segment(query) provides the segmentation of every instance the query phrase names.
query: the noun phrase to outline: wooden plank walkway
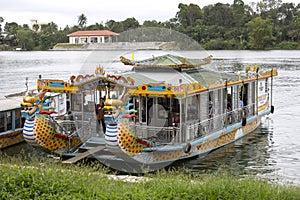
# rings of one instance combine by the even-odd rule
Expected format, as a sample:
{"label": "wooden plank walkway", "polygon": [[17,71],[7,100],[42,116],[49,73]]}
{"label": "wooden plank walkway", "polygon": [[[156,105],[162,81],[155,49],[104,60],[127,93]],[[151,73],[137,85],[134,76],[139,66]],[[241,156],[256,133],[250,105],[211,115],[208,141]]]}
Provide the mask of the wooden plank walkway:
{"label": "wooden plank walkway", "polygon": [[67,164],[71,164],[75,163],[80,160],[87,157],[88,156],[104,149],[105,147],[105,145],[102,145],[95,147],[85,152],[81,153],[80,153],[76,156],[66,160],[61,163]]}

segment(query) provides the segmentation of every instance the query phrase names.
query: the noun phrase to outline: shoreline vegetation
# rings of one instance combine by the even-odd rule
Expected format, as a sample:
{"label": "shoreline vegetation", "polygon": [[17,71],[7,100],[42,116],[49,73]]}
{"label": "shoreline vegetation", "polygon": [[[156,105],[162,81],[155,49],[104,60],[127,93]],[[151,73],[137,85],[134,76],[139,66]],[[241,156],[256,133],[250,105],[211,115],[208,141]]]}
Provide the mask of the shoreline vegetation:
{"label": "shoreline vegetation", "polygon": [[123,175],[117,175],[98,164],[64,165],[59,162],[55,162],[47,160],[31,160],[24,161],[24,158],[8,157],[4,157],[0,162],[0,199],[252,199],[274,199],[287,200],[299,199],[300,193],[300,187],[289,184],[271,183],[251,175],[242,177],[228,171],[224,170],[211,173],[191,173],[184,169],[178,170],[163,170],[153,173],[135,176]]}
{"label": "shoreline vegetation", "polygon": [[[245,4],[242,0],[234,0],[232,4],[217,3],[208,5],[201,8],[196,4],[186,4],[180,3],[174,17],[163,22],[154,20],[147,20],[142,23],[133,17],[121,21],[109,20],[105,23],[96,23],[91,25],[87,25],[88,17],[83,13],[78,16],[78,24],[71,27],[67,26],[65,28],[59,27],[53,22],[42,25],[34,24],[32,28],[27,24],[20,25],[16,22],[5,22],[5,16],[0,16],[0,50],[48,50],[53,48],[56,44],[63,43],[68,43],[68,39],[67,35],[79,30],[109,30],[118,33],[138,28],[142,28],[153,27],[170,29],[185,34],[199,43],[206,50],[300,50],[300,2],[297,6],[293,3],[284,3],[280,0],[262,0],[256,3]],[[78,46],[73,46],[70,50],[78,48]],[[147,38],[141,38],[142,41],[147,41]]]}

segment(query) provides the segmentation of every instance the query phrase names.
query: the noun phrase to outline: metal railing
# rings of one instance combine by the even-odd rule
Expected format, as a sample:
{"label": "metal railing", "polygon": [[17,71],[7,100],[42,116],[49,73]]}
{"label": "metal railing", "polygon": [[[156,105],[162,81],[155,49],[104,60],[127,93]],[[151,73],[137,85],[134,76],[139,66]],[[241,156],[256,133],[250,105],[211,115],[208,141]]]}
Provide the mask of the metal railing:
{"label": "metal railing", "polygon": [[251,104],[241,108],[239,108],[232,111],[227,112],[223,114],[215,116],[211,118],[203,120],[204,121],[189,124],[185,125],[183,129],[183,135],[186,135],[185,139],[184,137],[184,142],[187,142],[193,139],[203,137],[210,134],[214,132],[222,129],[225,127],[235,123],[242,122],[242,119],[256,114],[254,109],[255,104]]}
{"label": "metal railing", "polygon": [[77,120],[56,120],[52,117],[49,116],[48,118],[53,127],[55,128],[56,132],[64,135],[67,136],[68,140],[68,149],[70,152],[71,148],[71,139],[74,138],[78,138],[83,142],[84,142],[88,139],[93,136],[95,136],[95,132],[93,130],[91,125],[92,120],[87,121]]}
{"label": "metal railing", "polygon": [[180,129],[177,127],[164,127],[148,126],[145,124],[132,124],[134,123],[130,124],[131,127],[139,138],[143,138],[151,140],[152,142],[156,142],[161,144],[176,143],[180,142]]}
{"label": "metal railing", "polygon": [[182,124],[182,131],[180,131],[180,128],[175,126],[171,127],[162,127],[148,126],[145,124],[136,124],[132,123],[130,124],[131,128],[136,134],[138,137],[148,139],[152,141],[162,143],[160,144],[181,143],[188,142],[196,138],[200,138],[222,129],[225,127],[235,123],[242,122],[242,119],[256,114],[254,109],[255,104],[251,104],[244,107],[240,108],[218,115],[212,117],[201,121],[197,121],[195,120],[189,123]]}

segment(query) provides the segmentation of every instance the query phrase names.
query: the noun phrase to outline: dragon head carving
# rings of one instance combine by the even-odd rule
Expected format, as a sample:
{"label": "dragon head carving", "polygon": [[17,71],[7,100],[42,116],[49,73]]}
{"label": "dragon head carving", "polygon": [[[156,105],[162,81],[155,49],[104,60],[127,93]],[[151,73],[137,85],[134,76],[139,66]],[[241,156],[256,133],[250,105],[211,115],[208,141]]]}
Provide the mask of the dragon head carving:
{"label": "dragon head carving", "polygon": [[50,96],[45,95],[46,93],[47,92],[42,92],[36,95],[30,94],[23,97],[23,101],[21,102],[22,112],[22,117],[27,118],[34,118],[36,114],[44,114],[49,115],[55,113],[54,108],[53,106],[50,106],[53,101]]}

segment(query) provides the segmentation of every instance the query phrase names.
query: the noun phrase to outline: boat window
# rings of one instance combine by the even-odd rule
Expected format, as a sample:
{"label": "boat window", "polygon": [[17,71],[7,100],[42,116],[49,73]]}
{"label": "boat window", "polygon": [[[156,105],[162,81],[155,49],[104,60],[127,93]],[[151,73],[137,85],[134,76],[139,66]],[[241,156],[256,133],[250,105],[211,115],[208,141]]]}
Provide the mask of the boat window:
{"label": "boat window", "polygon": [[195,96],[188,97],[187,102],[187,119],[190,120],[196,120],[198,119],[198,115],[199,111],[198,112],[199,105],[198,107],[199,103],[199,96],[197,95],[193,95]]}
{"label": "boat window", "polygon": [[7,126],[7,130],[11,130],[12,128],[12,112],[10,111],[6,113],[6,116],[7,120],[6,118]]}
{"label": "boat window", "polygon": [[221,114],[223,111],[222,106],[223,108],[223,104],[222,103],[220,103],[224,101],[222,97],[223,97],[222,95],[222,91],[224,90],[220,89],[217,89],[219,90],[215,90],[214,93],[215,93],[214,98],[215,96],[214,103],[214,113],[217,115]]}
{"label": "boat window", "polygon": [[214,96],[215,96],[213,92],[211,91],[210,90],[208,97],[209,97],[208,100],[208,117],[211,118],[213,117],[214,113],[214,98],[215,100]]}
{"label": "boat window", "polygon": [[162,105],[164,108],[164,109],[169,110],[170,110],[170,99],[169,98],[159,97],[158,98],[158,104]]}
{"label": "boat window", "polygon": [[149,111],[151,107],[152,109],[153,103],[153,97],[146,97],[142,96],[141,98],[140,96],[140,108],[139,113],[141,113],[140,118],[139,118],[141,122],[148,122],[149,124]]}
{"label": "boat window", "polygon": [[82,106],[81,101],[82,103],[82,96],[79,92],[78,94],[71,94],[71,100],[72,104],[71,102],[72,111],[81,111]]}
{"label": "boat window", "polygon": [[15,110],[15,124],[16,128],[21,128],[22,126],[22,124],[21,111],[22,110],[19,109]]}
{"label": "boat window", "polygon": [[241,88],[240,93],[240,98],[243,103],[243,106],[247,106],[248,104],[248,84],[249,83],[245,84],[242,86],[241,86],[240,90]]}
{"label": "boat window", "polygon": [[265,93],[268,93],[268,79],[265,79]]}
{"label": "boat window", "polygon": [[200,119],[201,121],[207,119],[208,117],[207,103],[208,101],[208,94],[206,91],[205,93],[201,93],[200,96]]}
{"label": "boat window", "polygon": [[233,110],[238,109],[239,105],[239,91],[238,93],[239,89],[239,85],[234,86],[231,88],[233,88],[232,99],[233,99],[232,104],[232,108]]}
{"label": "boat window", "polygon": [[232,98],[233,94],[232,96],[232,89],[233,91],[232,87],[229,87],[225,89],[225,95],[226,97],[224,102],[226,103],[226,111],[229,112],[233,110],[232,108],[233,108]]}
{"label": "boat window", "polygon": [[[135,113],[137,117],[132,119],[136,122],[141,121],[140,118],[140,114],[141,112],[139,102],[140,104],[140,97],[131,97],[133,98],[129,100],[129,103],[133,103],[133,107],[130,107],[129,110],[132,109],[136,110],[137,112]],[[137,120],[138,119],[140,120]]]}
{"label": "boat window", "polygon": [[172,121],[170,123],[169,121],[169,126],[173,126],[174,125],[178,127],[180,122],[180,109],[179,100],[175,98],[171,98],[170,101],[171,99],[171,117]]}
{"label": "boat window", "polygon": [[172,98],[159,97],[157,98],[158,102],[158,108],[161,108],[158,111],[158,118],[163,119],[165,121],[163,126],[172,126],[173,121],[172,120],[173,116],[172,118]]}
{"label": "boat window", "polygon": [[0,132],[4,132],[5,131],[5,127],[4,124],[5,126],[4,119],[4,113],[0,113]]}
{"label": "boat window", "polygon": [[250,115],[255,115],[256,111],[256,98],[254,97],[258,96],[256,94],[256,87],[258,87],[257,82],[251,82],[253,83],[249,84],[250,90],[251,91],[249,96],[250,108],[249,106],[250,111]]}

